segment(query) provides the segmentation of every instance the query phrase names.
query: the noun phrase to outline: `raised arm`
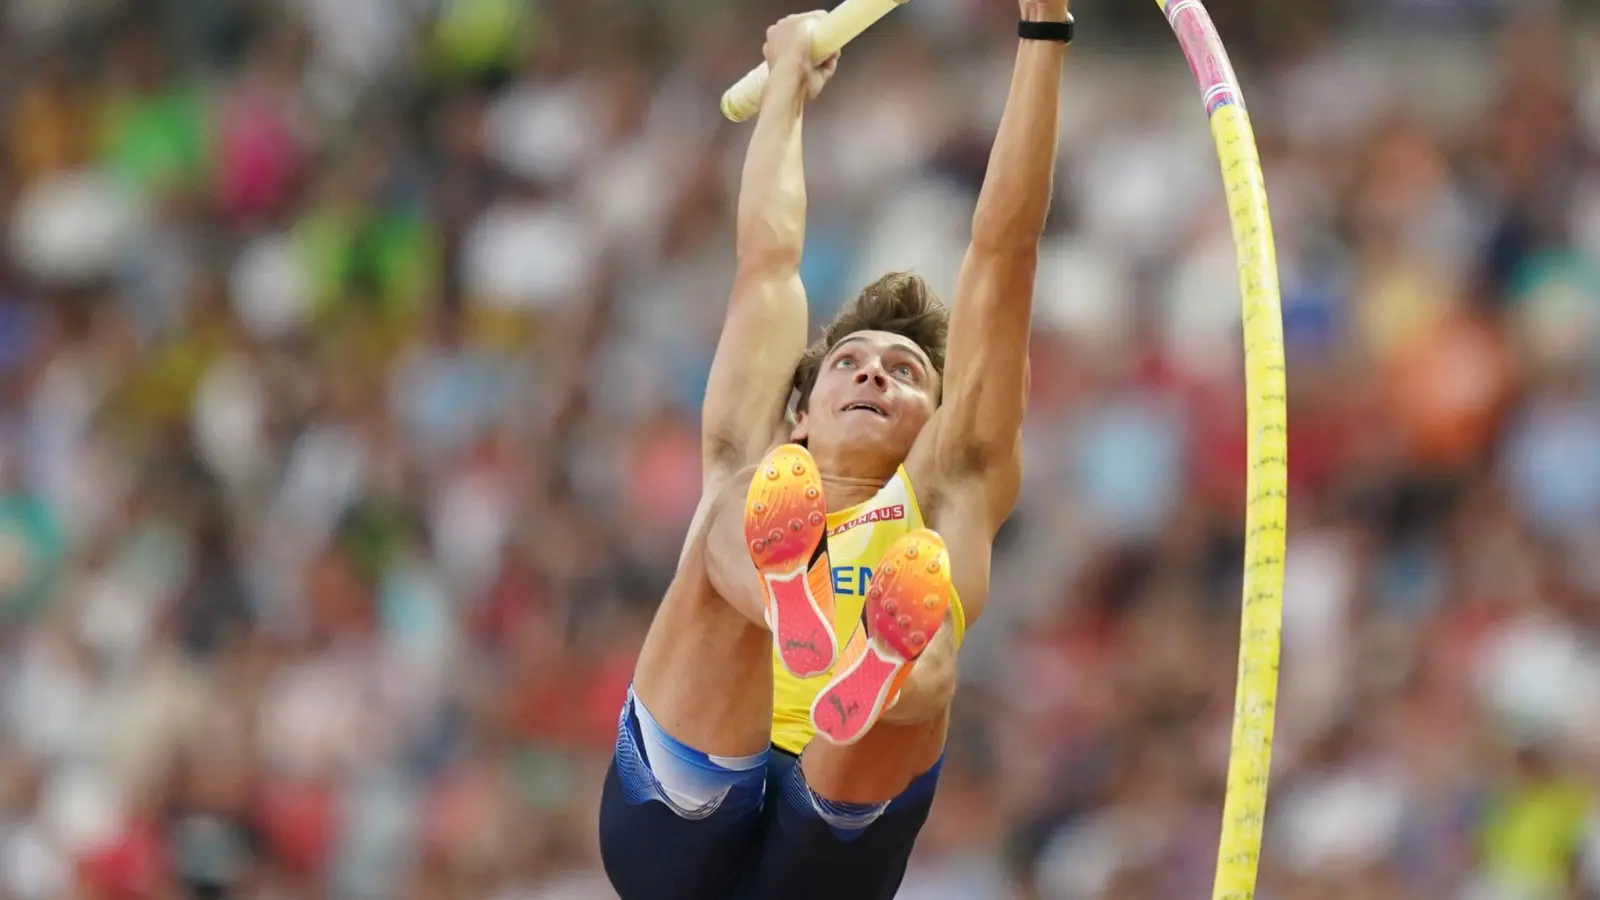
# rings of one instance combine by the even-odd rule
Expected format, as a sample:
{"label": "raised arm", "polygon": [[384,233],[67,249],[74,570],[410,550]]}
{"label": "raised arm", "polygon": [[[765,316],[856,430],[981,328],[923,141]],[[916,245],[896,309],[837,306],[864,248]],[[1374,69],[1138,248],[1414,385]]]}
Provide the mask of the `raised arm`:
{"label": "raised arm", "polygon": [[[981,489],[976,498],[986,504],[996,530],[1015,504],[1020,471],[1018,446],[1028,380],[1028,349],[1038,245],[1049,208],[1058,138],[1058,112],[1065,45],[1055,41],[1021,40],[1010,90],[973,219],[971,244],[959,274],[953,298],[942,403],[925,437],[929,445],[918,448],[936,490],[948,492],[964,485]],[[1067,0],[1022,0],[1022,18],[1037,21],[1066,21]]]}
{"label": "raised arm", "polygon": [[788,400],[793,373],[805,347],[809,322],[805,295],[798,271],[804,242],[806,195],[802,152],[802,121],[805,104],[819,92],[836,67],[836,58],[815,66],[810,59],[811,32],[820,12],[788,17],[769,29],[764,52],[771,70],[743,169],[736,220],[736,270],[724,324],[711,369],[702,414],[702,456],[706,483],[758,460],[776,433]]}

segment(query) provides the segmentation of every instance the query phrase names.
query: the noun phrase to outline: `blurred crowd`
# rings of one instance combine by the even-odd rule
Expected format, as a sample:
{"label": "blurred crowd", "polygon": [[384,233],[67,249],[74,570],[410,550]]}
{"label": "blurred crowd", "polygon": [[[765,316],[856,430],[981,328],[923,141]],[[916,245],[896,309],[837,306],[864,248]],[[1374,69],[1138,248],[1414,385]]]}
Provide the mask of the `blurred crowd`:
{"label": "blurred crowd", "polygon": [[[717,93],[758,59],[760,29],[788,5],[498,0],[10,0],[0,12],[0,896],[9,900],[587,900],[612,896],[596,866],[596,799],[635,652],[673,566],[698,490],[698,404],[730,277],[733,190],[747,132],[717,119]],[[1600,31],[1568,9],[1475,0],[1216,4],[1244,82],[1268,174],[1283,282],[1291,403],[1291,524],[1279,728],[1262,881],[1262,900],[1576,900],[1600,896],[1600,87]],[[990,615],[971,637],[940,798],[901,896],[910,900],[1178,900],[1210,896],[1237,646],[1245,443],[1237,278],[1216,160],[1192,81],[1155,11],[1082,0],[1054,212],[1041,257],[1023,503],[1001,536]],[[839,76],[807,117],[811,220],[803,274],[819,321],[884,270],[914,268],[948,297],[1009,74],[1015,6],[1002,0],[918,0],[845,52]]]}

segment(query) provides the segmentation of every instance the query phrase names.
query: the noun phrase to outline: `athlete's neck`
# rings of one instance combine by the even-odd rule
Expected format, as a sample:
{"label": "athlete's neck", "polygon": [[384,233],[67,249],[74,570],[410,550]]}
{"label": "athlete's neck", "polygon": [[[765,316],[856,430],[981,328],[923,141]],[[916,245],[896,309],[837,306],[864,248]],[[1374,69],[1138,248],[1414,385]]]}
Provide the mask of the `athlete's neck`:
{"label": "athlete's neck", "polygon": [[864,502],[878,493],[889,480],[889,477],[867,477],[831,475],[824,469],[822,476],[825,495],[829,512],[837,512]]}
{"label": "athlete's neck", "polygon": [[840,448],[814,447],[810,450],[821,473],[829,511],[834,512],[851,507],[871,498],[892,479],[898,470],[900,460],[864,451],[859,447],[851,448],[846,452],[838,452]]}

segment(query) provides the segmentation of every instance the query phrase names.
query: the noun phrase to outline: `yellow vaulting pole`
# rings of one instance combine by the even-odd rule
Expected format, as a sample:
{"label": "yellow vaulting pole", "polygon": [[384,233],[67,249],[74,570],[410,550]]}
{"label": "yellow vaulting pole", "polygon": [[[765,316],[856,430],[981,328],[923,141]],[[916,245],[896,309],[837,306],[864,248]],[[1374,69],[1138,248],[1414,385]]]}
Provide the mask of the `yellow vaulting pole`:
{"label": "yellow vaulting pole", "polygon": [[1259,155],[1240,87],[1218,33],[1200,0],[1157,0],[1181,45],[1200,90],[1219,157],[1229,210],[1241,289],[1247,400],[1248,464],[1246,532],[1239,663],[1226,792],[1213,900],[1250,900],[1255,894],[1267,797],[1278,685],[1286,536],[1287,454],[1285,365],[1280,294],[1273,236]]}

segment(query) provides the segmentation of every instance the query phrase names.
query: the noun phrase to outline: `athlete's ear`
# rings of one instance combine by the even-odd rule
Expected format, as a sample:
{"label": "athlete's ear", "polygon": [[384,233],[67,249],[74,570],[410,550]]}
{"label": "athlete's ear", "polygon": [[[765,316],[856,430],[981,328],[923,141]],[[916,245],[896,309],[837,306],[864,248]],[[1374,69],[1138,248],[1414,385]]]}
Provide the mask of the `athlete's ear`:
{"label": "athlete's ear", "polygon": [[801,443],[805,441],[809,434],[809,418],[806,412],[800,412],[795,415],[793,427],[792,425],[789,440],[794,443]]}

